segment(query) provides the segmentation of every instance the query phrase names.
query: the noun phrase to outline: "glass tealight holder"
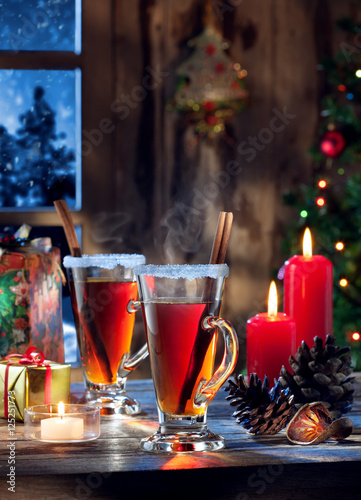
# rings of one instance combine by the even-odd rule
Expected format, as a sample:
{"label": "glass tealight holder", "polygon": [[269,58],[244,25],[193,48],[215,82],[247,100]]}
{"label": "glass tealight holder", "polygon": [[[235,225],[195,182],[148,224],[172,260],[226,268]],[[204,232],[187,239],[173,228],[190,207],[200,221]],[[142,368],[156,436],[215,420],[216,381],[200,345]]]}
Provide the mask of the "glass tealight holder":
{"label": "glass tealight holder", "polygon": [[60,404],[49,404],[27,407],[24,411],[24,434],[26,439],[54,443],[71,443],[88,441],[97,439],[100,435],[100,408],[88,405],[74,404],[67,404],[63,405],[64,411],[61,411]]}

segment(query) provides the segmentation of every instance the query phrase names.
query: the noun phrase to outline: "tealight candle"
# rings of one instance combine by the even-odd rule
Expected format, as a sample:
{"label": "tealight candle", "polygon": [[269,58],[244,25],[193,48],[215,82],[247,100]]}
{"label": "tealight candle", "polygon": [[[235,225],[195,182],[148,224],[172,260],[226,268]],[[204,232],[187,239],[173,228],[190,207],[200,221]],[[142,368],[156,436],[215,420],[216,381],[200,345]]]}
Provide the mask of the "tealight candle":
{"label": "tealight candle", "polygon": [[84,423],[82,418],[72,417],[66,415],[64,411],[64,405],[61,401],[58,406],[58,417],[52,417],[41,420],[41,440],[57,440],[62,441],[83,439],[84,433]]}
{"label": "tealight candle", "polygon": [[80,404],[68,404],[64,405],[62,402],[58,404],[49,404],[32,406],[24,409],[24,435],[26,439],[38,441],[62,443],[90,441],[98,438],[100,434],[100,408],[95,406]]}
{"label": "tealight candle", "polygon": [[289,356],[295,354],[296,348],[296,325],[295,321],[284,313],[278,313],[277,292],[275,282],[271,282],[268,301],[268,313],[260,313],[247,321],[247,366],[248,378],[252,372],[257,374],[262,381],[267,374],[271,388],[274,384],[274,379],[278,379],[282,367],[284,364],[289,371],[290,367],[288,362]]}
{"label": "tealight candle", "polygon": [[318,336],[325,340],[327,334],[332,334],[332,317],[333,313],[332,300],[333,273],[332,264],[328,259],[320,255],[312,255],[312,241],[311,234],[308,228],[305,231],[303,241],[303,255],[296,255],[289,259],[285,264],[284,287],[284,310],[287,314],[295,319],[297,327],[297,348],[304,340],[311,349],[314,343],[314,337]]}

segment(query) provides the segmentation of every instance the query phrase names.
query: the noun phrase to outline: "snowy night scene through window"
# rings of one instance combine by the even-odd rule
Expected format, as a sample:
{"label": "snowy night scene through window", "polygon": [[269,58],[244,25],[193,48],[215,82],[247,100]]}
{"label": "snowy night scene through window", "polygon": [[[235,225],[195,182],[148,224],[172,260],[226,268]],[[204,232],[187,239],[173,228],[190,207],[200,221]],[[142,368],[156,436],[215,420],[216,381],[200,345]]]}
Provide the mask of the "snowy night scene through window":
{"label": "snowy night scene through window", "polygon": [[53,200],[62,198],[66,200],[71,209],[80,210],[81,201],[80,180],[81,170],[81,138],[80,69],[74,70],[0,70],[0,210],[10,210],[17,209],[24,210],[45,209],[53,206]]}
{"label": "snowy night scene through window", "polygon": [[81,30],[80,26],[81,8],[81,0],[0,0],[0,23],[1,27],[0,44],[0,50],[13,51],[27,51],[31,50],[48,51],[72,51],[79,55],[81,47]]}

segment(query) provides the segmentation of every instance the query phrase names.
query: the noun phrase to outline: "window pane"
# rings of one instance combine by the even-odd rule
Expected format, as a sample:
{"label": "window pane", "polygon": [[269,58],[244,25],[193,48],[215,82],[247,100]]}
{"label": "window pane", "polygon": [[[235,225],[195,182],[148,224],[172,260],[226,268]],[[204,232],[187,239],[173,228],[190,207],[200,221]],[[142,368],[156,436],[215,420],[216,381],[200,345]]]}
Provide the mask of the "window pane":
{"label": "window pane", "polygon": [[81,209],[80,174],[81,163],[80,114],[80,69],[74,70],[0,70],[0,210],[36,210],[49,207],[53,208],[53,200],[65,198],[70,208],[77,210]]}
{"label": "window pane", "polygon": [[1,27],[0,42],[0,50],[19,51],[35,50],[46,51],[71,51],[80,54],[80,38],[81,0],[0,0],[0,23]]}

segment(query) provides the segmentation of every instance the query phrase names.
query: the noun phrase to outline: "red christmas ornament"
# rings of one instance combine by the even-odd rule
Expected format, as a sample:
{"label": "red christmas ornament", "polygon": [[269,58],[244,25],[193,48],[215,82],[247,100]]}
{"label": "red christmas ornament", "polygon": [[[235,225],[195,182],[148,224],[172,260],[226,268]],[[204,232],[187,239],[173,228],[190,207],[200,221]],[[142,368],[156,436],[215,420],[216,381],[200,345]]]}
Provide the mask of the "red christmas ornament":
{"label": "red christmas ornament", "polygon": [[205,102],[203,106],[204,106],[204,109],[208,112],[209,112],[213,111],[216,107],[215,103],[211,101],[206,101],[208,102]]}
{"label": "red christmas ornament", "polygon": [[210,56],[213,56],[214,55],[216,51],[216,47],[212,44],[208,44],[205,49],[205,53]]}
{"label": "red christmas ornament", "polygon": [[226,69],[226,68],[225,64],[217,62],[215,65],[215,72],[219,74],[223,73]]}
{"label": "red christmas ornament", "polygon": [[320,144],[320,149],[322,153],[326,156],[331,158],[335,158],[340,155],[345,147],[345,140],[343,136],[340,132],[336,131],[327,131],[321,139]]}
{"label": "red christmas ornament", "polygon": [[212,126],[217,124],[218,122],[218,120],[216,116],[211,115],[207,115],[205,118],[205,120],[207,124]]}

